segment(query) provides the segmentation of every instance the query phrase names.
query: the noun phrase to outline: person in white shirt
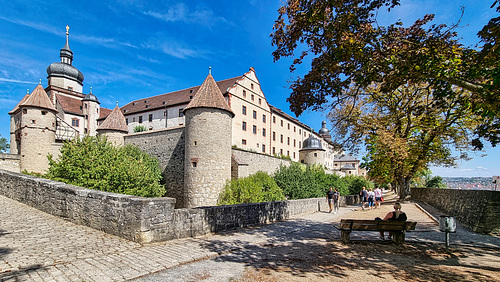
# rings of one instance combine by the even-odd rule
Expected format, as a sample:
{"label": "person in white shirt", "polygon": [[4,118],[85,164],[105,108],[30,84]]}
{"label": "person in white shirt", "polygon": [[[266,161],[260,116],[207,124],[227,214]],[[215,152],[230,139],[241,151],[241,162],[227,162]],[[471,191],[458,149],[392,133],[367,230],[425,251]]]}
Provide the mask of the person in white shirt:
{"label": "person in white shirt", "polygon": [[378,187],[374,190],[375,198],[375,208],[380,208],[381,203],[382,199],[382,189],[381,191],[380,187]]}

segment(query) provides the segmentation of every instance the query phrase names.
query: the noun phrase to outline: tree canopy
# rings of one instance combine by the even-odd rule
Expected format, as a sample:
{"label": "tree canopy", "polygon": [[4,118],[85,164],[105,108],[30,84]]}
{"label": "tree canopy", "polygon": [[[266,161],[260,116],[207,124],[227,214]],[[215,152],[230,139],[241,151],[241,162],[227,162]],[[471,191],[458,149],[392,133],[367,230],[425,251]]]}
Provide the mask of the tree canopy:
{"label": "tree canopy", "polygon": [[8,144],[8,142],[6,138],[0,136],[0,153],[5,152],[10,148],[10,144]]}
{"label": "tree canopy", "polygon": [[[275,61],[285,57],[294,57],[291,72],[309,56],[313,56],[310,71],[293,82],[290,87],[292,92],[288,100],[294,113],[299,115],[306,109],[318,109],[331,102],[333,107],[341,104],[352,97],[344,95],[352,90],[353,85],[361,89],[377,84],[381,93],[391,93],[408,85],[425,85],[433,89],[438,97],[446,96],[451,87],[459,87],[469,91],[472,110],[481,117],[481,122],[475,127],[473,145],[481,149],[483,145],[481,137],[485,138],[495,145],[500,141],[500,100],[499,95],[500,71],[498,67],[498,42],[500,17],[495,17],[478,33],[483,45],[477,49],[466,47],[459,43],[457,35],[458,25],[433,24],[434,15],[427,14],[406,28],[399,21],[387,26],[378,25],[377,16],[380,9],[390,9],[400,4],[401,0],[289,0],[279,10],[279,15],[271,35],[273,45],[277,47],[273,54]],[[500,11],[499,1],[494,1],[492,7]]]}

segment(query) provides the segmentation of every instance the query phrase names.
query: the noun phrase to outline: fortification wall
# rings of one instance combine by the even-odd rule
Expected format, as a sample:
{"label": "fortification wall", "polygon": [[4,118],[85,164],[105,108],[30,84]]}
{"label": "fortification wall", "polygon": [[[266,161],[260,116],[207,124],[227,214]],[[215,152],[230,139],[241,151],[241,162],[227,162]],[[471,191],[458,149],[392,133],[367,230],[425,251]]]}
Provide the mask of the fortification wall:
{"label": "fortification wall", "polygon": [[6,170],[8,171],[20,173],[20,155],[14,154],[12,154],[0,153],[0,169]]}
{"label": "fortification wall", "polygon": [[[174,209],[175,199],[169,198],[145,198],[111,193],[87,189],[54,181],[16,173],[0,170],[0,194],[28,205],[53,215],[61,217],[73,222],[141,243],[163,241],[178,238],[199,236],[213,232],[217,232],[229,230],[236,228],[262,224],[285,219],[299,214],[315,212],[319,210],[327,211],[328,207],[325,197],[319,198],[226,206],[220,206],[186,209]],[[340,204],[344,205],[347,201],[358,200],[354,197],[340,197]]]}
{"label": "fortification wall", "polygon": [[[243,150],[237,148],[233,148],[232,153],[235,159],[232,166],[232,178],[236,177],[237,178],[246,177],[259,171],[263,171],[271,175],[279,169],[280,165],[289,166],[292,161],[268,155]],[[238,164],[236,168],[236,163]]]}
{"label": "fortification wall", "polygon": [[[184,126],[179,126],[158,130],[148,131],[130,134],[125,136],[124,141],[125,144],[132,144],[137,146],[142,150],[159,160],[159,164],[163,175],[167,191],[167,196],[178,200],[183,199],[184,181],[184,161],[185,155]],[[178,206],[182,204],[181,202],[177,202]]]}
{"label": "fortification wall", "polygon": [[475,232],[486,233],[500,233],[500,191],[476,190],[443,189],[431,188],[411,188],[411,196],[412,200],[416,200],[424,202],[452,216],[455,216],[459,222],[465,225]]}

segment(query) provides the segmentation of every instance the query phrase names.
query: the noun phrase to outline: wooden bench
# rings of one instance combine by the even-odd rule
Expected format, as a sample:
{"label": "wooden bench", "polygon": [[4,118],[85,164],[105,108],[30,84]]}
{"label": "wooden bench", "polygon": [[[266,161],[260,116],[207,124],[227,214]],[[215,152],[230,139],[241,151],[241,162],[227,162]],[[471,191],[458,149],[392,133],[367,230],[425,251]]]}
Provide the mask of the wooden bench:
{"label": "wooden bench", "polygon": [[408,230],[415,230],[417,222],[411,222],[407,221],[401,222],[401,221],[367,220],[341,219],[340,225],[337,229],[341,230],[341,241],[344,243],[348,243],[350,240],[350,233],[353,231],[377,231],[392,232],[392,239],[396,244],[400,244],[404,243],[405,239],[405,232]]}

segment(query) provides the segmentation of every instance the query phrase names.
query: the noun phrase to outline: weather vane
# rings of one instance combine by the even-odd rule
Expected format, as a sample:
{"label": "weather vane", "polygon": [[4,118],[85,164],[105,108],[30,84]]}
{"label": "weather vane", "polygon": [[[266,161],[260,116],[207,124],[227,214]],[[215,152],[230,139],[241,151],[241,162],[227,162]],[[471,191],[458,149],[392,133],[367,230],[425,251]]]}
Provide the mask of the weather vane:
{"label": "weather vane", "polygon": [[66,28],[66,35],[69,35],[69,25],[67,25]]}

